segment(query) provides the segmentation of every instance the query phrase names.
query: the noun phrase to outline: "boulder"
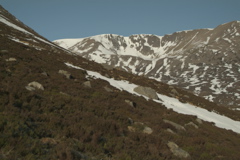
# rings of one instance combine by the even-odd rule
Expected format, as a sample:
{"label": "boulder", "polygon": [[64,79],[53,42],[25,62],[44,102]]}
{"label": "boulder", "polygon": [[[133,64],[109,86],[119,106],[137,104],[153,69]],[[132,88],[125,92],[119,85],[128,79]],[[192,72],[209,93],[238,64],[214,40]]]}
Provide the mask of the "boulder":
{"label": "boulder", "polygon": [[128,100],[125,100],[126,103],[132,107],[136,108],[134,107],[136,107],[136,103],[132,101]]}
{"label": "boulder", "polygon": [[30,91],[36,90],[36,89],[40,90],[44,90],[44,87],[42,86],[43,85],[35,81],[34,81],[30,83],[29,83],[25,88]]}
{"label": "boulder", "polygon": [[150,128],[151,127],[146,126],[145,125],[143,132],[143,133],[150,134],[154,131]]}
{"label": "boulder", "polygon": [[130,118],[128,118],[128,121],[131,125],[134,124],[134,120],[133,120]]}
{"label": "boulder", "polygon": [[197,129],[199,128],[195,123],[191,122],[188,123],[184,125],[187,126],[191,126]]}
{"label": "boulder", "polygon": [[135,87],[134,90],[136,92],[147,97],[151,99],[159,99],[155,90],[149,87],[137,86],[139,87]]}
{"label": "boulder", "polygon": [[33,87],[29,86],[25,86],[26,89],[30,91],[34,91],[36,89]]}
{"label": "boulder", "polygon": [[131,132],[137,132],[135,131],[141,132],[147,134],[152,134],[153,130],[149,127],[145,125],[141,122],[133,122],[131,126],[128,126],[128,130]]}
{"label": "boulder", "polygon": [[136,130],[136,128],[132,126],[128,126],[128,130],[131,132],[135,132]]}
{"label": "boulder", "polygon": [[5,60],[8,62],[14,62],[18,60],[16,58],[12,58],[12,57]]}
{"label": "boulder", "polygon": [[88,88],[92,88],[91,83],[90,81],[85,81],[83,84],[84,87]]}
{"label": "boulder", "polygon": [[176,134],[174,131],[169,128],[166,130],[166,131],[172,134]]}
{"label": "boulder", "polygon": [[166,123],[167,123],[171,125],[179,131],[186,131],[186,129],[182,126],[174,122],[167,120],[164,119],[163,121]]}
{"label": "boulder", "polygon": [[42,72],[41,74],[48,77],[49,76],[47,72]]}
{"label": "boulder", "polygon": [[197,118],[196,121],[200,124],[202,124],[203,123],[201,119]]}
{"label": "boulder", "polygon": [[104,89],[108,92],[113,92],[113,90],[107,86],[105,86]]}
{"label": "boulder", "polygon": [[173,142],[168,142],[167,145],[172,153],[176,156],[180,158],[189,158],[190,157],[189,153],[180,148],[178,145]]}
{"label": "boulder", "polygon": [[64,70],[60,70],[57,72],[63,75],[68,79],[73,79],[73,76],[67,71]]}
{"label": "boulder", "polygon": [[176,89],[172,88],[174,89],[171,89],[171,94],[172,92],[175,96],[179,96],[179,94]]}

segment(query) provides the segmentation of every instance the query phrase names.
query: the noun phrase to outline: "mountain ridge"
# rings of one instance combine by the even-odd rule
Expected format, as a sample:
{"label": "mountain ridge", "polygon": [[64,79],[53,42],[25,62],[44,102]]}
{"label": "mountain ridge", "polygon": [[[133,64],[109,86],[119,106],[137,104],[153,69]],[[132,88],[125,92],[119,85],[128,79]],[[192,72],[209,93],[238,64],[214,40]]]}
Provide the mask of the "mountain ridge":
{"label": "mountain ridge", "polygon": [[[69,43],[63,39],[54,41],[54,43],[63,47],[78,55],[109,67],[116,67],[135,74],[144,76],[155,79],[162,82],[177,86],[190,91],[195,94],[224,106],[237,107],[240,105],[239,101],[240,97],[239,81],[240,73],[239,69],[240,65],[239,45],[240,39],[240,21],[233,21],[231,22],[220,25],[213,29],[200,29],[178,32],[162,36],[151,35],[147,34],[133,35],[128,37],[118,36],[120,35],[105,34],[84,38],[77,40],[70,46],[64,46],[64,43]],[[205,85],[199,85],[202,81]],[[222,100],[223,98],[228,100]],[[216,70],[217,67],[219,71]]]}

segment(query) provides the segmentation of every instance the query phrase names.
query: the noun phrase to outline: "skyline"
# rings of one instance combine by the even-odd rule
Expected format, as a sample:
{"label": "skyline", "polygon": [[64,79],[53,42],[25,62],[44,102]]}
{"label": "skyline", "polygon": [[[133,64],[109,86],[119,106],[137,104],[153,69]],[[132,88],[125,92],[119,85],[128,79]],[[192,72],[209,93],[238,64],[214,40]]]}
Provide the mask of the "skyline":
{"label": "skyline", "polygon": [[43,36],[51,41],[58,39],[73,38],[82,38],[102,34],[116,34],[124,36],[129,36],[135,34],[153,34],[161,36],[179,31],[206,28],[214,28],[221,24],[230,22],[236,20],[240,20],[240,12],[239,8],[240,4],[240,0],[205,0],[201,1],[187,0],[148,0],[124,0],[120,1],[114,0],[52,0],[49,1],[45,0],[40,1],[24,0],[19,1],[13,0],[0,0],[2,6],[17,18],[24,23]]}

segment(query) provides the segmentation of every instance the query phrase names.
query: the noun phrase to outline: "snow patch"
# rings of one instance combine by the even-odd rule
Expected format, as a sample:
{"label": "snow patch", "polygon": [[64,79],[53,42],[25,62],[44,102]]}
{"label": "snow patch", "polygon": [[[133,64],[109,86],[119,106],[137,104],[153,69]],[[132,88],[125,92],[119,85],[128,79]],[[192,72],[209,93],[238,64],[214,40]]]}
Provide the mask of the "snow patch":
{"label": "snow patch", "polygon": [[196,70],[200,68],[199,66],[190,64],[189,65],[190,70],[192,67],[193,71],[193,75],[196,71]]}
{"label": "snow patch", "polygon": [[214,97],[211,95],[207,96],[204,96],[204,98],[212,102],[213,102]]}
{"label": "snow patch", "polygon": [[223,38],[224,40],[230,43],[232,43],[232,41],[231,40],[227,38]]}
{"label": "snow patch", "polygon": [[0,16],[0,22],[1,22],[9,26],[10,27],[22,32],[26,34],[28,34],[33,35],[33,34],[22,28],[12,23],[5,19],[6,18],[1,15]]}

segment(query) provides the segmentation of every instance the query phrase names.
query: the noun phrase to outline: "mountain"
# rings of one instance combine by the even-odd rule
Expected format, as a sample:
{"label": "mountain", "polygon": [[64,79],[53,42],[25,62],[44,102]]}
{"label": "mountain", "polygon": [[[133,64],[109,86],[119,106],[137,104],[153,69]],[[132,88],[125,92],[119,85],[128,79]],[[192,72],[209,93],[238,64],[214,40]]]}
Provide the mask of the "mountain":
{"label": "mountain", "polygon": [[240,107],[240,61],[240,21],[234,21],[232,22],[220,25],[213,29],[201,29],[177,32],[169,35],[160,36],[154,35],[133,35],[129,37],[125,37],[111,34],[100,35],[78,39],[62,39],[53,42],[69,50],[74,53],[88,59],[112,68],[116,68],[124,70],[137,75],[141,75],[165,83],[176,86],[223,106],[230,107]]}
{"label": "mountain", "polygon": [[129,159],[136,160],[143,159],[147,160],[160,159],[238,159],[240,144],[240,111],[228,109],[176,87],[141,76],[134,75],[118,69],[109,69],[99,64],[76,55],[64,49],[49,41],[21,22],[0,6],[0,118],[0,159],[45,159],[73,160],[80,159],[88,160],[111,159]]}

